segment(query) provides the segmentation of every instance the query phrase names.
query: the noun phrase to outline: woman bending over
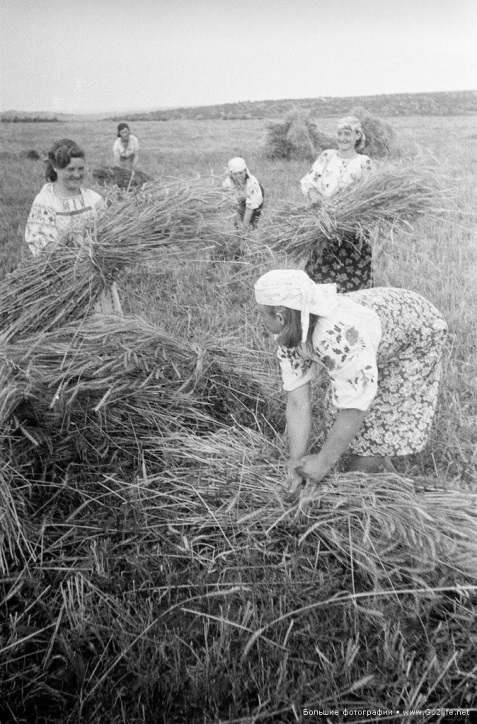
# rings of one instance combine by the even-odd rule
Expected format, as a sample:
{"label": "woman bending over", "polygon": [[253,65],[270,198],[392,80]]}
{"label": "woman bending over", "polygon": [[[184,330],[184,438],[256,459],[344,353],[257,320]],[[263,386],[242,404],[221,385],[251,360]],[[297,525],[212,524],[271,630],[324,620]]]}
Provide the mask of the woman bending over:
{"label": "woman bending over", "polygon": [[[255,284],[256,300],[260,306],[261,319],[267,330],[276,335],[284,389],[288,395],[286,416],[290,458],[289,464],[291,487],[294,491],[303,479],[317,484],[326,476],[346,451],[350,453],[349,469],[373,473],[393,469],[391,458],[420,452],[428,441],[436,404],[441,368],[441,357],[448,327],[441,314],[431,303],[415,292],[398,288],[375,288],[337,295],[335,284],[316,284],[302,270],[273,270],[262,276]],[[328,436],[318,454],[308,454],[312,420],[310,385],[320,367],[326,371],[328,381],[324,413]]]}

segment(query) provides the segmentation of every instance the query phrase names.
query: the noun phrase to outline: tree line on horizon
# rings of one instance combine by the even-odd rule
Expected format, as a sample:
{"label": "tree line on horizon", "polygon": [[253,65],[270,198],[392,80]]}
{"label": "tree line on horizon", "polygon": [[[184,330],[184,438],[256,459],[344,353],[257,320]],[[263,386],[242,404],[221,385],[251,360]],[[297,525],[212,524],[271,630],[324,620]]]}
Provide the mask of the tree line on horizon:
{"label": "tree line on horizon", "polygon": [[[218,119],[227,120],[246,120],[282,117],[295,109],[320,117],[345,115],[354,106],[365,106],[369,113],[379,116],[398,116],[415,115],[438,116],[472,115],[477,113],[477,90],[428,93],[408,93],[366,96],[334,97],[318,97],[314,98],[253,101],[242,101],[231,103],[203,106],[179,107],[147,112],[135,113],[128,112],[127,116],[130,121],[206,120]],[[60,122],[63,118],[45,113],[32,113],[17,111],[0,112],[0,122]],[[108,118],[101,114],[101,120],[124,121],[124,114],[115,114]]]}

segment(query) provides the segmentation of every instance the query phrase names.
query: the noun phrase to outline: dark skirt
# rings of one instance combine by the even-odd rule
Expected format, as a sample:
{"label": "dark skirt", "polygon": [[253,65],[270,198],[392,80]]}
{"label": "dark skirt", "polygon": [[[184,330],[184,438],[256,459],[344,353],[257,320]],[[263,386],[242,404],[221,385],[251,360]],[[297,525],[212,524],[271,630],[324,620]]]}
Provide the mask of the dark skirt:
{"label": "dark skirt", "polygon": [[322,250],[313,251],[305,267],[305,271],[315,283],[336,283],[338,293],[345,293],[373,287],[372,250],[369,240],[365,238],[352,237],[344,240],[339,244],[331,245]]}

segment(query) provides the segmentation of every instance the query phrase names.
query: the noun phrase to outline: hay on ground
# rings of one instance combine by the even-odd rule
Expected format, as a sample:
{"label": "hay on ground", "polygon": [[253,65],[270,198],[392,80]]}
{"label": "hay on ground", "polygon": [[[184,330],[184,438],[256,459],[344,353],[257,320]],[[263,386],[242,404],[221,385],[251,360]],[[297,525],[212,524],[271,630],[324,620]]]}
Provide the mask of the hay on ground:
{"label": "hay on ground", "polygon": [[133,174],[132,171],[121,167],[103,165],[105,166],[96,167],[92,169],[92,176],[98,185],[103,187],[116,186],[122,189],[133,189],[138,188],[151,181],[151,177],[139,169],[134,169]]}

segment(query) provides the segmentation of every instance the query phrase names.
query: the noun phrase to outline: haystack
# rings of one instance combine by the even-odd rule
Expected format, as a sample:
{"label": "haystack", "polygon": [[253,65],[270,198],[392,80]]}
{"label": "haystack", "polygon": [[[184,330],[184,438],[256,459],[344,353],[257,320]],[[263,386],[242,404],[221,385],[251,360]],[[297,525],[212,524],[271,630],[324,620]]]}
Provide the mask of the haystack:
{"label": "haystack", "polygon": [[327,148],[336,148],[336,139],[319,131],[315,122],[304,112],[299,109],[292,109],[285,117],[283,121],[271,122],[267,125],[267,136],[265,148],[265,155],[269,158],[273,159],[277,158],[305,160],[313,161],[321,151]]}
{"label": "haystack", "polygon": [[362,107],[357,107],[350,110],[350,115],[356,116],[360,121],[366,138],[365,147],[359,152],[374,158],[379,158],[392,157],[398,155],[398,144],[397,133],[389,123],[371,114]]}
{"label": "haystack", "polygon": [[291,124],[286,135],[286,140],[289,151],[289,157],[298,160],[310,160],[317,154],[311,138],[307,124],[303,121],[298,121]]}

